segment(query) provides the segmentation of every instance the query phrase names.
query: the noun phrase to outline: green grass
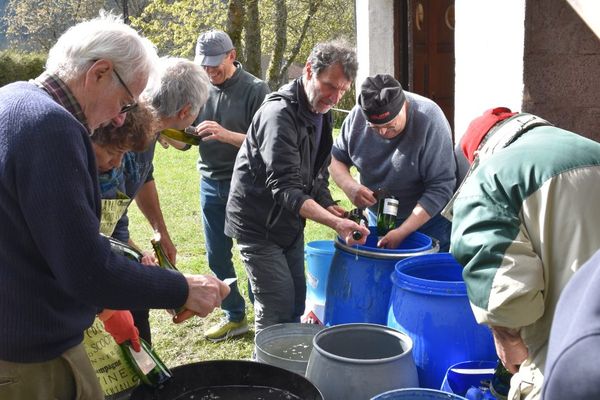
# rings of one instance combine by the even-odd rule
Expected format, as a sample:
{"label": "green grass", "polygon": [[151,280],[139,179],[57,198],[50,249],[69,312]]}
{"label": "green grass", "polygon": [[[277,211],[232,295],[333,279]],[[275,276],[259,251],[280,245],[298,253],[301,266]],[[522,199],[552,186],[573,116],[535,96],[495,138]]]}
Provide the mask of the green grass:
{"label": "green grass", "polygon": [[[154,176],[164,217],[172,239],[178,250],[177,267],[184,273],[210,274],[206,259],[199,201],[199,174],[196,169],[197,152],[196,148],[183,152],[171,148],[167,149],[157,146],[154,162],[155,168]],[[153,345],[167,365],[171,367],[203,360],[230,359],[247,359],[251,358],[254,342],[254,334],[252,330],[245,335],[218,343],[207,342],[203,337],[203,331],[218,321],[222,315],[222,311],[218,309],[205,318],[196,317],[177,325],[171,322],[169,314],[163,310],[151,310],[151,318]],[[131,237],[138,245],[146,250],[151,250],[150,241],[153,233],[150,227],[135,205],[129,210]],[[234,246],[234,263],[241,292],[246,300],[249,323],[253,325],[254,312],[249,300],[246,273]],[[334,238],[334,230],[308,220],[305,232],[305,242]],[[332,183],[331,187],[333,198],[339,200],[342,206],[349,208],[350,204],[341,190]]]}

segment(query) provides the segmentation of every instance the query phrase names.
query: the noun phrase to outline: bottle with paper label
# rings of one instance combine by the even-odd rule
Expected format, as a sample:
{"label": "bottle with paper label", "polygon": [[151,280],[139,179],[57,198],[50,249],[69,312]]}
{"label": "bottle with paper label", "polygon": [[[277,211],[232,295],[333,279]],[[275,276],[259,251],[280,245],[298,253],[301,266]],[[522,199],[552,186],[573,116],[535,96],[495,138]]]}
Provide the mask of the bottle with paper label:
{"label": "bottle with paper label", "polygon": [[131,346],[129,341],[124,342],[120,346],[124,356],[127,361],[139,376],[140,380],[142,383],[152,387],[158,387],[168,381],[172,377],[172,373],[166,366],[147,342],[140,338],[141,346],[140,352],[136,352]]}
{"label": "bottle with paper label", "polygon": [[398,211],[399,201],[395,196],[388,193],[383,189],[378,190],[379,195],[377,221],[377,230],[378,236],[384,236],[391,230],[396,229],[396,222]]}

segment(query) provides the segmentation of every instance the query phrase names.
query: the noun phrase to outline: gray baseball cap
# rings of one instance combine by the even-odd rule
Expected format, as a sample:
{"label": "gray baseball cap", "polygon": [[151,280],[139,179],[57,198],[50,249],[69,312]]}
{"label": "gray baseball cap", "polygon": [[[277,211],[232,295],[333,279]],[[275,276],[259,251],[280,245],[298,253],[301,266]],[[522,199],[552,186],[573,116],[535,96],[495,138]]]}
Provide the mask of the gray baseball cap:
{"label": "gray baseball cap", "polygon": [[235,48],[228,34],[219,30],[211,30],[200,35],[197,42],[195,54],[195,62],[200,63],[201,66],[215,67],[220,65],[228,52]]}

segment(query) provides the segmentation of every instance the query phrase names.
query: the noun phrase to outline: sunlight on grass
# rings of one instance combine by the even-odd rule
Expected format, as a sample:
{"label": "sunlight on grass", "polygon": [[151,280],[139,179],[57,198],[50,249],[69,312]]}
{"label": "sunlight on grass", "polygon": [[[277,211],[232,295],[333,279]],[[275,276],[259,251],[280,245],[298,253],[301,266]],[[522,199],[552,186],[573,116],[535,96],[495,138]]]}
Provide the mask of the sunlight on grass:
{"label": "sunlight on grass", "polygon": [[[210,274],[206,259],[199,201],[199,174],[196,169],[198,153],[196,148],[183,152],[157,146],[155,157],[155,167],[154,176],[164,217],[172,239],[178,250],[177,267],[184,273]],[[247,359],[251,357],[254,344],[254,334],[252,330],[245,335],[218,343],[211,343],[203,338],[203,331],[220,320],[222,314],[221,310],[216,310],[206,318],[194,318],[178,325],[172,323],[170,315],[165,310],[151,310],[151,320],[153,344],[158,353],[169,367],[200,361],[220,359]],[[129,211],[131,237],[141,247],[146,250],[151,250],[150,240],[154,232],[134,204]],[[254,312],[249,300],[246,274],[236,249],[234,247],[234,264],[238,277],[238,286],[246,301],[249,324],[253,324]],[[309,220],[305,232],[305,242],[334,238],[335,231]],[[350,204],[340,189],[332,184],[331,190],[334,199],[339,200],[342,206],[349,208]]]}

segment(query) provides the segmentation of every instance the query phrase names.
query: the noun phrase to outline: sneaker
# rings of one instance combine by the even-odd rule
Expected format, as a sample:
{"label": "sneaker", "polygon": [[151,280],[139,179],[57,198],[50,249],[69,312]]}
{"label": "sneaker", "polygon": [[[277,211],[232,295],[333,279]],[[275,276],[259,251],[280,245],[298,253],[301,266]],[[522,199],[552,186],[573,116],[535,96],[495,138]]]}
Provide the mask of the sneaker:
{"label": "sneaker", "polygon": [[204,337],[209,340],[213,342],[219,342],[235,336],[241,335],[249,331],[249,327],[245,316],[242,321],[238,322],[229,321],[224,319],[218,324],[213,326],[204,333]]}

